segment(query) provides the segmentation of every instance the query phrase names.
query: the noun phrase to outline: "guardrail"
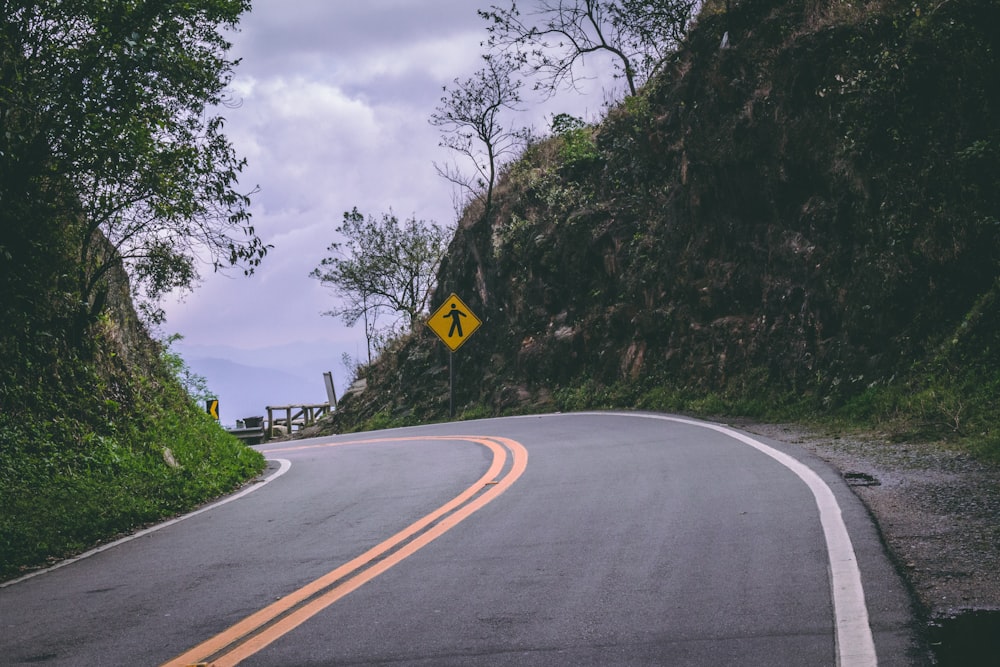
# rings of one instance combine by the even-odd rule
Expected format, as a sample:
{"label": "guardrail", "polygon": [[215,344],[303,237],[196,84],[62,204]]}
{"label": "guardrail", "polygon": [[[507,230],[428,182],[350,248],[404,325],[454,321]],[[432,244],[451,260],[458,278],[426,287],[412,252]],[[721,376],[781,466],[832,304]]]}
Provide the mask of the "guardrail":
{"label": "guardrail", "polygon": [[[319,404],[272,406],[266,406],[267,416],[265,429],[268,440],[274,438],[274,426],[286,426],[289,436],[297,425],[300,429],[313,425],[321,417],[330,412],[332,408],[330,403],[321,403]],[[274,417],[274,412],[284,412],[285,416]]]}
{"label": "guardrail", "polygon": [[[226,430],[248,445],[255,445],[267,440],[273,439],[275,426],[281,426],[287,429],[289,436],[297,426],[300,429],[313,425],[323,416],[336,408],[337,401],[332,372],[323,372],[324,382],[328,398],[328,403],[282,405],[265,407],[267,414],[266,421],[263,416],[247,417],[237,420],[236,427]],[[218,400],[213,398],[206,408],[218,419]],[[276,412],[280,413],[278,417],[274,416]],[[284,411],[284,417],[279,416]]]}
{"label": "guardrail", "polygon": [[264,441],[265,432],[264,423],[264,418],[261,416],[254,416],[236,420],[236,427],[227,429],[227,432],[241,440],[245,444],[249,446],[260,444]]}

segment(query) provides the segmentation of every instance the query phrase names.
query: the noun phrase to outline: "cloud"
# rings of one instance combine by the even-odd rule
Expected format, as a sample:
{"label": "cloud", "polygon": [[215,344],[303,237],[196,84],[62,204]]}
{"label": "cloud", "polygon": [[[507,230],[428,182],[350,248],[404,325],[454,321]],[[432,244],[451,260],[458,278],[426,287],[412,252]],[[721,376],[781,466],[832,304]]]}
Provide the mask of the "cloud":
{"label": "cloud", "polygon": [[240,26],[240,32],[233,37],[236,55],[255,57],[255,69],[263,71],[281,71],[288,62],[327,61],[388,50],[397,50],[411,44],[481,30],[483,25],[475,10],[490,4],[465,0],[369,0],[353,3],[324,0],[296,0],[293,4],[283,0],[258,0]]}
{"label": "cloud", "polygon": [[[345,211],[357,206],[364,214],[388,212],[453,224],[452,186],[436,174],[433,163],[448,162],[451,156],[438,146],[440,136],[427,120],[443,94],[442,87],[472,75],[479,67],[486,27],[475,11],[490,6],[490,0],[370,0],[354,3],[321,0],[255,0],[252,11],[231,36],[233,57],[242,58],[230,87],[232,105],[217,110],[227,119],[226,132],[238,153],[249,161],[240,181],[244,190],[259,186],[251,207],[254,227],[265,241],[275,245],[253,278],[206,272],[204,283],[182,302],[168,302],[166,331],[183,333],[191,345],[223,343],[239,347],[257,347],[301,340],[364,341],[364,334],[320,313],[334,306],[334,296],[308,275],[324,256]],[[540,129],[546,128],[548,108],[535,108],[525,118]],[[574,112],[581,100],[558,101],[553,110]]]}

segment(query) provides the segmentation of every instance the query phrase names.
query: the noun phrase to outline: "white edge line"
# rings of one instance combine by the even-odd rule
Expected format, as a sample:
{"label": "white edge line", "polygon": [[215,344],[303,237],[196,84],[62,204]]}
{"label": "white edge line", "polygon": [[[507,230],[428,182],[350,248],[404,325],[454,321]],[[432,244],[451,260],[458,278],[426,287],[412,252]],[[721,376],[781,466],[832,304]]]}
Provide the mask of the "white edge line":
{"label": "white edge line", "polygon": [[242,498],[266,485],[287,472],[291,466],[291,462],[286,459],[267,459],[280,463],[279,469],[259,482],[252,483],[239,492],[184,515],[160,523],[109,543],[100,546],[79,555],[65,559],[54,565],[47,568],[35,571],[15,579],[0,583],[0,589],[5,588],[24,581],[59,569],[152,533]]}
{"label": "white edge line", "polygon": [[860,572],[852,542],[842,516],[840,507],[830,487],[810,468],[793,457],[735,430],[721,425],[665,415],[619,412],[593,412],[576,414],[610,415],[664,420],[713,430],[733,438],[758,450],[792,471],[808,486],[816,501],[827,546],[836,631],[837,664],[843,667],[876,667],[878,663]]}

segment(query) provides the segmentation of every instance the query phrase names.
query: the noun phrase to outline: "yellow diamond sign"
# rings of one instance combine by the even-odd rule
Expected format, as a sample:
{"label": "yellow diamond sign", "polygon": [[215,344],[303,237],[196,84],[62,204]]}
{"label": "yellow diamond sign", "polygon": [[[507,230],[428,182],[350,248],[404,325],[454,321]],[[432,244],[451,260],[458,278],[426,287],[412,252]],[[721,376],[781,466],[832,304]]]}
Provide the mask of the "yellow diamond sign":
{"label": "yellow diamond sign", "polygon": [[428,325],[435,334],[453,351],[457,350],[482,324],[481,320],[453,293],[429,318]]}

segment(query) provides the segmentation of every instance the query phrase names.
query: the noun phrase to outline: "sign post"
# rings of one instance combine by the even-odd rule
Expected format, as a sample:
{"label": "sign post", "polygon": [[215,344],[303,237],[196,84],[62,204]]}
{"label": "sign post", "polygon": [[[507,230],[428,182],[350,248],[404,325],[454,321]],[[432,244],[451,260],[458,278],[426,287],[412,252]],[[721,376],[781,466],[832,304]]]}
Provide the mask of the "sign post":
{"label": "sign post", "polygon": [[446,300],[429,318],[428,325],[449,349],[449,412],[450,418],[454,418],[454,365],[453,356],[455,351],[481,326],[482,322],[461,300],[458,296],[453,293]]}

